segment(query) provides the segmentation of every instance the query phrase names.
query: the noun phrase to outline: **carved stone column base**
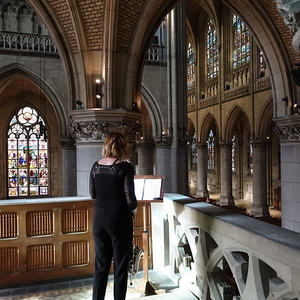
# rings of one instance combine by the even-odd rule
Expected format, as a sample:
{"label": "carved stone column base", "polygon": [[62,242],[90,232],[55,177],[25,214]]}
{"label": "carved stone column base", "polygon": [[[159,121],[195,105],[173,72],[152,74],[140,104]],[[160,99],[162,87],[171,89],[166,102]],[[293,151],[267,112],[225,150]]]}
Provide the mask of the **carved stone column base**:
{"label": "carved stone column base", "polygon": [[269,210],[267,206],[256,206],[252,204],[251,212],[250,214],[256,217],[266,217],[270,216]]}
{"label": "carved stone column base", "polygon": [[235,205],[234,201],[234,197],[232,196],[221,196],[220,199],[219,204],[220,206]]}
{"label": "carved stone column base", "polygon": [[208,191],[197,191],[196,195],[194,196],[197,198],[208,198],[209,196],[209,195]]}

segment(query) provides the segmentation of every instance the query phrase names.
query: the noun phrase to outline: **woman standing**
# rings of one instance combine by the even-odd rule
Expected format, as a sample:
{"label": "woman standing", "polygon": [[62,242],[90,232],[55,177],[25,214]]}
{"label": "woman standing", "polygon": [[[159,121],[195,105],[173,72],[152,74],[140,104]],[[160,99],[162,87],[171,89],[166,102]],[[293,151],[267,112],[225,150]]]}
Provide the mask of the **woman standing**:
{"label": "woman standing", "polygon": [[93,164],[90,174],[90,195],[95,201],[93,228],[95,251],[95,270],[93,292],[93,300],[104,300],[106,289],[108,276],[110,269],[112,258],[114,259],[114,300],[125,300],[127,287],[128,267],[132,252],[133,223],[133,210],[137,208],[137,203],[134,191],[134,173],[132,165],[124,160],[127,156],[127,143],[125,137],[120,133],[115,132],[108,134],[104,142],[103,149],[103,158]]}

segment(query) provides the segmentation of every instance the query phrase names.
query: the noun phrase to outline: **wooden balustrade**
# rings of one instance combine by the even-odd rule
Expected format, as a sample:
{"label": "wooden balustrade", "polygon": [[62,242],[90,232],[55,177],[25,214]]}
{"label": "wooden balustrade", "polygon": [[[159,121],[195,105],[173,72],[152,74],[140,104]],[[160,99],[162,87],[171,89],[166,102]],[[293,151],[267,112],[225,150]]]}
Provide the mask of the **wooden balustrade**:
{"label": "wooden balustrade", "polygon": [[[0,287],[5,287],[17,285],[21,283],[29,283],[54,279],[94,274],[94,252],[92,228],[94,200],[89,198],[67,197],[59,199],[55,198],[28,200],[0,200]],[[143,203],[138,203],[138,209],[134,221],[134,245],[143,247]],[[150,203],[146,203],[147,219],[147,229],[150,235],[148,260],[150,268],[152,266],[151,247],[151,218]],[[144,261],[141,259],[140,267]]]}

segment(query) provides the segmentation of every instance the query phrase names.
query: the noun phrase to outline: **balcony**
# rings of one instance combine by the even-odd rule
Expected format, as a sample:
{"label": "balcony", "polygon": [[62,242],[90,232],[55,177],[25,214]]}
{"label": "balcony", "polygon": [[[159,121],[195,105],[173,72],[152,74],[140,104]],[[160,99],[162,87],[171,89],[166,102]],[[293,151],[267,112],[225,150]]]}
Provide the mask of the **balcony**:
{"label": "balcony", "polygon": [[41,54],[53,56],[58,57],[58,53],[54,42],[50,36],[34,34],[19,33],[7,32],[0,32],[0,52],[18,52],[26,55],[30,54],[31,55],[41,55]]}

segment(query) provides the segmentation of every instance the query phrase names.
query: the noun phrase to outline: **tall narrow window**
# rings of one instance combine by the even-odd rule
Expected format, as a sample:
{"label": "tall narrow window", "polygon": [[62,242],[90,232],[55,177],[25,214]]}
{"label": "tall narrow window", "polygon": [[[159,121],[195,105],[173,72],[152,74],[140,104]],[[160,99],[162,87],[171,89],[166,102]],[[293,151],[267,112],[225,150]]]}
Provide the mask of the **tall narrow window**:
{"label": "tall narrow window", "polygon": [[265,76],[266,74],[266,64],[263,54],[263,53],[258,47],[258,52],[257,50],[258,56],[257,54],[258,58],[258,78],[261,78]]}
{"label": "tall narrow window", "polygon": [[187,88],[188,90],[192,89],[195,83],[196,78],[195,75],[195,57],[194,50],[193,50],[191,42],[188,42],[187,49]]}
{"label": "tall narrow window", "polygon": [[208,24],[208,28],[206,40],[206,46],[207,66],[207,78],[208,80],[213,78],[217,76],[218,74],[218,51],[217,40],[216,31],[214,26],[212,20],[209,20]]}
{"label": "tall narrow window", "polygon": [[244,21],[238,16],[234,14],[232,16],[232,59],[233,67],[234,69],[250,61],[250,32]]}
{"label": "tall narrow window", "polygon": [[236,137],[237,136],[233,135],[232,140],[232,172],[236,172],[236,153],[237,155],[236,150],[237,152],[236,147]]}
{"label": "tall narrow window", "polygon": [[8,143],[8,196],[13,197],[44,196],[49,194],[48,185],[48,147],[46,127],[43,118],[38,114],[36,110],[28,106],[26,106],[18,111],[18,112],[11,120],[9,126],[7,139]]}
{"label": "tall narrow window", "polygon": [[197,138],[196,133],[195,133],[192,139],[191,147],[192,157],[192,164],[197,164]]}
{"label": "tall narrow window", "polygon": [[214,170],[215,168],[215,138],[213,130],[211,129],[209,132],[207,143],[208,159],[208,170]]}
{"label": "tall narrow window", "polygon": [[253,174],[253,145],[251,139],[248,144],[248,169],[250,174]]}

